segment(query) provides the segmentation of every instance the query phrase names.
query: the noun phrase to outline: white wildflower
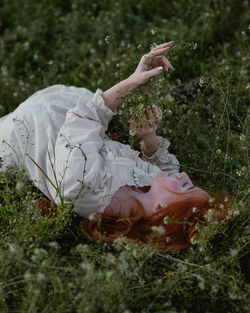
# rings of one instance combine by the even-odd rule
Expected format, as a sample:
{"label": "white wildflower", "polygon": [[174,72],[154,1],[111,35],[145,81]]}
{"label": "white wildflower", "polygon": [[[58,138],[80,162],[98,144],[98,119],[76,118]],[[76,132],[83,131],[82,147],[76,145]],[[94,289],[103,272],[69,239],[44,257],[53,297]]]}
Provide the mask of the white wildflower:
{"label": "white wildflower", "polygon": [[171,242],[171,238],[170,237],[166,237],[166,241],[167,243]]}
{"label": "white wildflower", "polygon": [[55,241],[51,241],[53,242],[49,242],[49,246],[53,248],[58,249],[59,248],[59,244]]}
{"label": "white wildflower", "polygon": [[45,278],[45,274],[43,273],[39,273],[41,272],[37,273],[37,280],[40,281],[44,280]]}
{"label": "white wildflower", "polygon": [[192,49],[195,50],[197,49],[198,45],[195,41],[193,44],[193,45]]}
{"label": "white wildflower", "polygon": [[174,100],[174,99],[171,95],[167,94],[169,95],[166,95],[166,100],[170,102],[173,102]]}
{"label": "white wildflower", "polygon": [[190,241],[191,241],[191,244],[195,245],[197,242],[195,239],[196,236],[193,236]]}
{"label": "white wildflower", "polygon": [[233,216],[238,216],[240,213],[238,209],[233,211]]}
{"label": "white wildflower", "polygon": [[130,129],[130,136],[135,136],[136,134],[135,130]]}
{"label": "white wildflower", "polygon": [[15,245],[14,244],[10,244],[9,247],[9,249],[11,253],[15,253],[16,251],[17,250]]}
{"label": "white wildflower", "polygon": [[24,273],[24,278],[26,281],[31,279],[32,278],[32,274],[28,271]]}
{"label": "white wildflower", "polygon": [[111,42],[112,36],[108,35],[105,37],[105,42],[108,46]]}
{"label": "white wildflower", "polygon": [[192,210],[193,213],[196,213],[197,212],[197,208],[195,207],[193,207]]}
{"label": "white wildflower", "polygon": [[91,221],[96,220],[96,218],[95,213],[91,213],[88,217],[89,220]]}
{"label": "white wildflower", "polygon": [[206,82],[204,77],[201,77],[199,81],[199,86],[202,87],[205,85],[205,81]]}
{"label": "white wildflower", "polygon": [[159,234],[163,234],[165,231],[164,227],[162,226],[152,226],[151,228],[153,232],[155,232]]}
{"label": "white wildflower", "polygon": [[246,136],[243,134],[241,134],[240,137],[240,141],[244,141],[243,142],[246,140]]}
{"label": "white wildflower", "polygon": [[163,219],[164,224],[168,224],[169,220],[169,216],[165,216]]}

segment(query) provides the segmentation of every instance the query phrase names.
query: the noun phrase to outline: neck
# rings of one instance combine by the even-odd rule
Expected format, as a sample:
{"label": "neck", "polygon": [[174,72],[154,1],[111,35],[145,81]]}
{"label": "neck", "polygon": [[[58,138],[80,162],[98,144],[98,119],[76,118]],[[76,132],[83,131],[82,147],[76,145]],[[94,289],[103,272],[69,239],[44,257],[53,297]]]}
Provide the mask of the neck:
{"label": "neck", "polygon": [[146,215],[150,215],[152,212],[153,202],[151,194],[151,189],[145,192],[145,190],[138,189],[132,188],[127,186],[125,191],[126,197],[126,199],[129,199],[130,203],[135,206],[137,205],[137,201],[141,203],[144,209]]}

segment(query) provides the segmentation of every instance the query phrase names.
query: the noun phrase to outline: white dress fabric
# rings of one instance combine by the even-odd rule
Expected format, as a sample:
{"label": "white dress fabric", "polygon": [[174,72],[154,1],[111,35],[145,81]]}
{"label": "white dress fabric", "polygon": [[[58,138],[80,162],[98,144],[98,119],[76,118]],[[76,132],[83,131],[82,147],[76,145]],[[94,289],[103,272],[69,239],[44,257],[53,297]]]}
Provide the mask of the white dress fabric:
{"label": "white dress fabric", "polygon": [[0,156],[2,160],[1,172],[8,168],[23,168],[28,176],[41,191],[50,199],[56,203],[60,203],[59,191],[66,201],[74,201],[75,212],[84,217],[93,212],[103,212],[110,202],[112,196],[120,187],[125,185],[140,187],[151,185],[153,176],[160,170],[166,171],[175,175],[179,174],[179,163],[174,155],[168,152],[169,142],[161,137],[162,143],[160,149],[151,157],[143,156],[139,158],[139,152],[134,150],[129,146],[112,140],[105,134],[110,120],[115,113],[105,106],[102,96],[102,90],[98,89],[95,94],[85,88],[69,87],[62,85],[55,85],[36,92],[30,97],[13,112],[0,119]]}

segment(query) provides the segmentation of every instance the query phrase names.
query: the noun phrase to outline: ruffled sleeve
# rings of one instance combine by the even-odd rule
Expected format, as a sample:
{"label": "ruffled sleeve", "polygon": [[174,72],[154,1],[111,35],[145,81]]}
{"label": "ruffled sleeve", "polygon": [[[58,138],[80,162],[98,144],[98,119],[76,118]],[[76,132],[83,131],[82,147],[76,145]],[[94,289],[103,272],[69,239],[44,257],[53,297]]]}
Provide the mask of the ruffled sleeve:
{"label": "ruffled sleeve", "polygon": [[[57,139],[55,143],[51,143],[49,148],[50,154],[47,160],[47,172],[50,172],[51,177],[56,177],[53,181],[60,191],[65,201],[70,200],[80,202],[81,206],[81,210],[80,215],[85,216],[99,206],[103,206],[107,199],[99,199],[100,195],[104,195],[109,193],[110,179],[110,174],[107,172],[106,161],[100,152],[103,145],[103,140],[110,120],[115,113],[105,106],[104,101],[101,95],[102,91],[98,89],[92,98],[82,99],[78,102],[75,108],[71,109],[67,112],[65,121],[60,130]],[[55,202],[60,202],[58,194],[51,184],[49,187]]]}
{"label": "ruffled sleeve", "polygon": [[139,144],[141,144],[142,158],[143,160],[148,162],[159,167],[162,171],[166,171],[175,175],[179,175],[179,163],[175,155],[170,153],[169,153],[168,149],[170,145],[170,142],[166,139],[159,136],[158,137],[161,142],[160,148],[151,156],[150,157],[144,154],[142,147],[142,142]]}

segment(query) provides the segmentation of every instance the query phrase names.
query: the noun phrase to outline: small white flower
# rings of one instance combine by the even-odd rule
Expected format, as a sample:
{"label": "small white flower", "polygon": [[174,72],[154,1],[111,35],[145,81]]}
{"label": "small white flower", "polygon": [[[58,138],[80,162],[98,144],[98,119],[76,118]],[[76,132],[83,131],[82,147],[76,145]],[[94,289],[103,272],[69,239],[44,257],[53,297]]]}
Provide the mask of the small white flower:
{"label": "small white flower", "polygon": [[153,29],[151,29],[151,34],[154,36],[156,33],[157,32]]}
{"label": "small white flower", "polygon": [[164,224],[168,224],[169,220],[169,217],[167,216],[166,215],[163,219]]}
{"label": "small white flower", "polygon": [[240,214],[239,210],[234,210],[233,212],[233,216],[238,216]]}
{"label": "small white flower", "polygon": [[16,251],[16,246],[14,244],[10,244],[9,247],[9,249],[11,253],[15,253]]}
{"label": "small white flower", "polygon": [[211,197],[209,200],[209,203],[212,203],[215,199]]}
{"label": "small white flower", "polygon": [[200,88],[201,86],[202,88],[205,84],[205,82],[206,82],[204,77],[201,77],[199,81]]}
{"label": "small white flower", "polygon": [[89,220],[91,221],[96,219],[95,213],[91,213],[88,217]]}
{"label": "small white flower", "polygon": [[196,50],[198,46],[198,45],[195,41],[193,44],[193,50]]}
{"label": "small white flower", "polygon": [[166,241],[167,243],[171,242],[171,238],[170,237],[166,237]]}
{"label": "small white flower", "polygon": [[162,226],[152,226],[151,228],[153,232],[155,232],[159,234],[163,234],[165,231],[164,227]]}
{"label": "small white flower", "polygon": [[37,280],[40,281],[44,280],[45,278],[45,274],[43,273],[39,273],[41,272],[37,273]]}
{"label": "small white flower", "polygon": [[241,134],[240,137],[240,141],[244,141],[243,142],[246,140],[246,136],[243,134]]}
{"label": "small white flower", "polygon": [[222,205],[221,203],[219,206],[220,209],[223,209],[224,207],[223,203]]}
{"label": "small white flower", "polygon": [[230,254],[231,252],[232,257],[236,256],[238,253],[237,249],[230,249]]}
{"label": "small white flower", "polygon": [[196,213],[197,212],[197,208],[195,207],[193,207],[192,210],[193,213]]}
{"label": "small white flower", "polygon": [[32,278],[32,274],[31,273],[27,271],[26,273],[25,271],[24,278],[26,280],[30,280]]}
{"label": "small white flower", "polygon": [[131,129],[130,132],[130,136],[135,136],[136,134],[136,132],[135,131]]}
{"label": "small white flower", "polygon": [[190,241],[191,241],[191,244],[195,245],[197,242],[195,239],[196,236],[193,236]]}
{"label": "small white flower", "polygon": [[109,35],[108,34],[105,38],[105,42],[108,46],[111,42],[112,37]]}

